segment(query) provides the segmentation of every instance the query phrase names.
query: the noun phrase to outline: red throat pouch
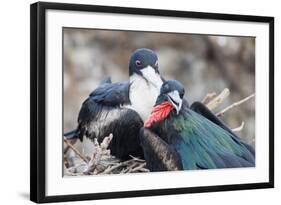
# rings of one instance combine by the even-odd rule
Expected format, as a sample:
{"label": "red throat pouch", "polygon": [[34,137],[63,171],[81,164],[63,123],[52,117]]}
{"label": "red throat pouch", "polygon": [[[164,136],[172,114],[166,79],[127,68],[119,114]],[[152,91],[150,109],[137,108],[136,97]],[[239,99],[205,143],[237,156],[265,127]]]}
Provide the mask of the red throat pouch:
{"label": "red throat pouch", "polygon": [[167,117],[170,112],[173,108],[172,104],[168,102],[163,102],[163,103],[154,107],[149,118],[144,122],[144,127],[147,128],[151,127],[154,123],[161,121]]}

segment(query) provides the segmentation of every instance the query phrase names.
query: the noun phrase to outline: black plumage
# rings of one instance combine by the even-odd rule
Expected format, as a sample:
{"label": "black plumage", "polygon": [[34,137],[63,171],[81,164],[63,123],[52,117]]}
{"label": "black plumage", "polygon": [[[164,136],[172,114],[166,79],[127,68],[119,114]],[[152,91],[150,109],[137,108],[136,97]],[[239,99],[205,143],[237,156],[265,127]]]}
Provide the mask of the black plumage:
{"label": "black plumage", "polygon": [[111,154],[122,160],[128,159],[130,155],[141,157],[144,155],[139,140],[139,133],[140,129],[143,125],[143,116],[147,113],[149,113],[153,105],[150,101],[143,101],[143,99],[138,97],[144,92],[146,92],[148,98],[156,99],[163,81],[159,73],[158,66],[158,59],[156,53],[150,49],[143,48],[135,50],[129,59],[129,81],[112,83],[110,78],[105,79],[101,83],[89,96],[83,103],[80,110],[78,118],[78,125],[76,130],[65,134],[67,139],[79,138],[82,142],[84,137],[91,139],[93,142],[96,138],[99,143],[107,136],[112,133],[114,135],[109,147]]}
{"label": "black plumage", "polygon": [[139,129],[143,126],[143,122],[137,112],[131,109],[126,108],[121,106],[130,103],[128,95],[130,85],[126,82],[121,83],[105,83],[101,85],[94,91],[89,96],[82,105],[78,118],[78,137],[82,142],[84,136],[93,140],[96,138],[99,143],[107,136],[111,133],[114,135],[109,147],[111,154],[121,159],[127,159],[129,155],[138,156],[142,156],[142,150],[140,146],[138,137]]}

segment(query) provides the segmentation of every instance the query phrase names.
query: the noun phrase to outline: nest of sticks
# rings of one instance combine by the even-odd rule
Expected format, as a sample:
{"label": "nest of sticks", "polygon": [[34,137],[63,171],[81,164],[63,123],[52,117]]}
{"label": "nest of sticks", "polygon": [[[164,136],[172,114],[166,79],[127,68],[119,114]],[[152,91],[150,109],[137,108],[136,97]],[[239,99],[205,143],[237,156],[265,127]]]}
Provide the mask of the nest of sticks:
{"label": "nest of sticks", "polygon": [[[67,176],[97,175],[104,174],[118,174],[131,173],[150,172],[146,167],[146,163],[144,159],[140,159],[130,155],[131,159],[122,162],[110,154],[108,147],[114,135],[110,134],[110,135],[104,138],[103,142],[99,144],[96,140],[94,143],[93,152],[90,156],[84,156],[73,146],[72,142],[64,138],[65,151],[64,160],[64,174]],[[220,94],[213,93],[209,93],[201,100],[210,110],[213,110],[223,103],[230,93],[229,89],[225,88]],[[226,107],[220,111],[215,114],[219,117],[224,115],[228,110],[232,109],[249,100],[255,96],[255,94],[251,94],[245,98]],[[245,123],[242,121],[240,126],[232,129],[232,131],[237,132],[241,131],[244,127]],[[65,153],[72,152],[71,158]]]}

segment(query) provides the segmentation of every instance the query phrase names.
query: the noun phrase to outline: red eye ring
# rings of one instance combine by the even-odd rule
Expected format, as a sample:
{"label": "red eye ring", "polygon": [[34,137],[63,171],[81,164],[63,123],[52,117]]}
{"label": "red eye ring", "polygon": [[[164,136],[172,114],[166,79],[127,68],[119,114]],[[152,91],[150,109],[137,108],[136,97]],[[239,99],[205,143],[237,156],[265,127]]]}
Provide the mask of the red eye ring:
{"label": "red eye ring", "polygon": [[141,61],[140,60],[136,60],[135,63],[137,66],[141,66]]}

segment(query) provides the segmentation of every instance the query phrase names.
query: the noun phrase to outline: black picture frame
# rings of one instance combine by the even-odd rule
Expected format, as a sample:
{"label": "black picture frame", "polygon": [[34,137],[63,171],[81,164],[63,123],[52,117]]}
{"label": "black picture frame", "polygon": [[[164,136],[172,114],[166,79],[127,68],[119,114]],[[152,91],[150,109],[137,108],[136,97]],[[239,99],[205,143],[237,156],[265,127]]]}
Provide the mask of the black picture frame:
{"label": "black picture frame", "polygon": [[[39,203],[84,200],[91,200],[115,198],[161,195],[180,194],[203,192],[225,191],[236,190],[270,188],[274,188],[274,18],[272,17],[210,13],[181,11],[163,10],[137,8],[115,7],[91,5],[56,3],[39,2],[31,5],[30,10],[30,94],[31,92],[30,101],[30,156],[30,199],[35,202]],[[46,196],[45,184],[46,186],[45,153],[46,129],[45,125],[46,121],[46,85],[45,76],[46,72],[45,61],[45,44],[46,32],[45,28],[46,22],[46,9],[60,10],[111,13],[117,13],[133,15],[143,15],[203,19],[227,20],[234,21],[261,22],[269,24],[269,103],[269,181],[261,183],[237,184],[233,184],[216,186],[210,186],[186,188],[178,188],[151,190],[132,191],[120,192],[95,193],[67,195]]]}

